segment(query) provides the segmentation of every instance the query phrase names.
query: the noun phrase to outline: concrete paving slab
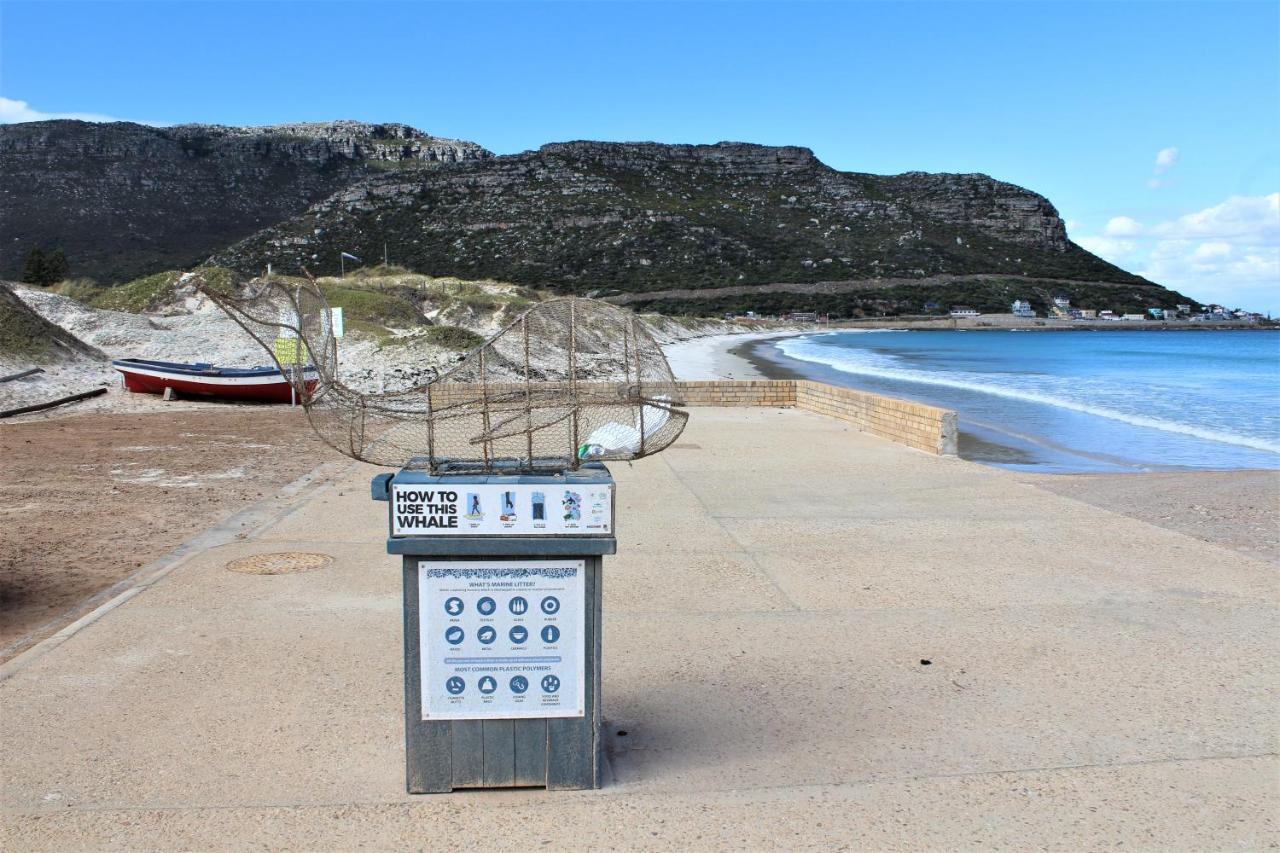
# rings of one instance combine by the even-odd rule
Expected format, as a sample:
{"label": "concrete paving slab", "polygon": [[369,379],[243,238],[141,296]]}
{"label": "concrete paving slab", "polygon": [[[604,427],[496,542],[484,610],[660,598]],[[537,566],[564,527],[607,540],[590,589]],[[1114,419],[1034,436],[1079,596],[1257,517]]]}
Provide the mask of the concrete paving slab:
{"label": "concrete paving slab", "polygon": [[660,560],[650,551],[623,549],[608,561],[608,573],[604,585],[604,608],[610,613],[686,612],[693,613],[714,612],[767,611],[794,608],[772,576],[762,570],[753,556],[741,551],[690,551],[674,548],[664,551]]}
{"label": "concrete paving slab", "polygon": [[[921,849],[993,847],[1195,849],[1275,845],[1280,789],[1275,712],[1277,603],[1273,566],[1019,483],[1002,473],[897,447],[807,412],[698,409],[678,449],[616,469],[621,553],[605,561],[604,696],[614,783],[597,792],[497,791],[414,797],[404,794],[399,562],[384,553],[384,506],[367,498],[373,467],[359,466],[298,498],[293,511],[246,541],[206,549],[46,653],[23,660],[0,685],[0,743],[0,797],[0,849],[239,849],[696,847]],[[328,554],[333,564],[307,573],[256,577],[226,570],[237,557],[294,549]]]}

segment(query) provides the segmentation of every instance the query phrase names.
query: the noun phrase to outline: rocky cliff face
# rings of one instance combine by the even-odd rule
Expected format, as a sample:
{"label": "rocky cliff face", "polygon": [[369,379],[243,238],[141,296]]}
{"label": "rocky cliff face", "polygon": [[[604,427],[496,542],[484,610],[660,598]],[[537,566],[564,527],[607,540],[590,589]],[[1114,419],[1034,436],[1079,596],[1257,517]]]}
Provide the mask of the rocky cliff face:
{"label": "rocky cliff face", "polygon": [[25,253],[34,246],[63,248],[74,273],[117,282],[157,270],[190,266],[222,247],[305,210],[307,206],[377,171],[424,168],[491,157],[490,153],[472,143],[433,137],[404,125],[343,122],[248,128],[196,125],[156,128],[127,123],[97,124],[73,121],[51,121],[0,126],[0,277],[17,277]]}
{"label": "rocky cliff face", "polygon": [[609,294],[761,284],[987,274],[1121,282],[1142,281],[1070,243],[1055,208],[1042,196],[986,176],[912,173],[890,176],[838,172],[819,162],[808,149],[728,143],[707,146],[574,142],[548,145],[524,154],[446,164],[437,170],[374,175],[331,195],[299,216],[265,230],[214,257],[214,262],[252,271],[271,261],[279,268],[330,271],[342,250],[379,256],[386,240],[392,261],[431,274],[507,280],[567,292]]}

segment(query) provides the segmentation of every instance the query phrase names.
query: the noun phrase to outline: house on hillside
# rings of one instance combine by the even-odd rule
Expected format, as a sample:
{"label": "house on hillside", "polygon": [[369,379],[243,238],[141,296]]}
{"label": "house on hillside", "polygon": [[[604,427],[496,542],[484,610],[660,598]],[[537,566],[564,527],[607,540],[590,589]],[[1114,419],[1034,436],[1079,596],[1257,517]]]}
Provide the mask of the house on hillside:
{"label": "house on hillside", "polygon": [[1166,319],[1166,313],[1164,309],[1156,307],[1147,308],[1147,313],[1153,320],[1162,320]]}
{"label": "house on hillside", "polygon": [[954,306],[950,311],[951,318],[971,318],[980,316],[980,312],[972,308],[963,306]]}
{"label": "house on hillside", "polygon": [[1031,306],[1029,300],[1017,299],[1012,304],[1011,310],[1015,316],[1022,317],[1034,318],[1036,315]]}
{"label": "house on hillside", "polygon": [[1123,321],[1133,322],[1140,321],[1144,321],[1146,318],[1146,314],[1126,313],[1119,318]]}
{"label": "house on hillside", "polygon": [[1077,319],[1088,320],[1092,320],[1097,319],[1098,313],[1096,309],[1072,309],[1079,315]]}
{"label": "house on hillside", "polygon": [[1055,307],[1064,310],[1069,309],[1071,305],[1070,298],[1061,294],[1052,296],[1052,300]]}

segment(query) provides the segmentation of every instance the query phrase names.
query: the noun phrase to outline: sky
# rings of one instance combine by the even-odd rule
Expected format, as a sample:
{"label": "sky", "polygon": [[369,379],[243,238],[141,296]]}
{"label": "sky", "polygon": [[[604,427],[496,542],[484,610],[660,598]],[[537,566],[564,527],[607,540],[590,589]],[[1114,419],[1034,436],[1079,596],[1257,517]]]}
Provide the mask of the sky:
{"label": "sky", "polygon": [[708,143],[724,140],[807,146],[835,169],[879,173],[911,171],[981,172],[1037,191],[1055,203],[1075,241],[1119,265],[1201,300],[1280,314],[1280,3],[1272,2],[804,2],[395,2],[81,2],[0,0],[0,123],[62,116],[166,124],[194,122],[246,125],[346,118],[409,124],[436,135],[472,140],[498,153],[516,153],[548,142],[581,139]]}

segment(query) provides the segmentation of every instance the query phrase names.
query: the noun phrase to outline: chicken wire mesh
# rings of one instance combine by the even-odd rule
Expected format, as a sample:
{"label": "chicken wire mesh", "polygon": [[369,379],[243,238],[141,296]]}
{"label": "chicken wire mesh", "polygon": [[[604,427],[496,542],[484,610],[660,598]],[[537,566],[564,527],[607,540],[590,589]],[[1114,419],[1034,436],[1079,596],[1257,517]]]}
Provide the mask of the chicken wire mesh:
{"label": "chicken wire mesh", "polygon": [[315,431],[329,446],[351,457],[383,466],[421,468],[440,473],[500,473],[572,470],[589,461],[625,461],[657,453],[677,440],[687,421],[682,398],[664,354],[637,317],[622,308],[592,299],[560,298],[538,303],[433,381],[404,390],[373,394],[350,388],[339,380],[337,351],[329,306],[313,278],[305,281],[256,280],[243,292],[201,284],[196,285],[264,347],[291,384]]}

